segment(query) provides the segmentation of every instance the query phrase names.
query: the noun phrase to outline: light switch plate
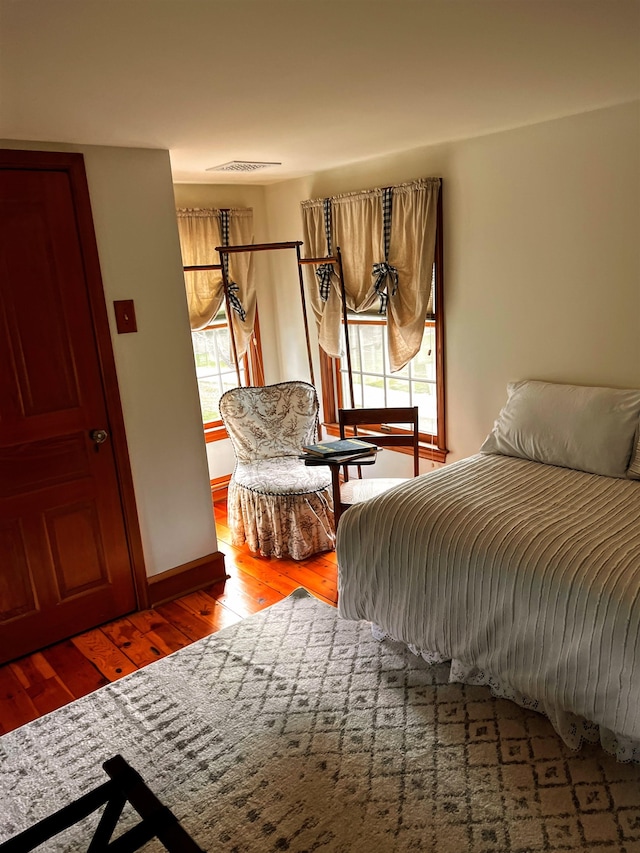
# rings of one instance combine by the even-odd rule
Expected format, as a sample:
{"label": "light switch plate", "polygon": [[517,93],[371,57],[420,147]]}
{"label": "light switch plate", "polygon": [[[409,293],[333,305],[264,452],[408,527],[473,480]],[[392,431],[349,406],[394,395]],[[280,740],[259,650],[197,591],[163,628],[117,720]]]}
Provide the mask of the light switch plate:
{"label": "light switch plate", "polygon": [[137,328],[134,304],[133,300],[121,300],[113,302],[114,306],[117,330],[118,334],[137,332]]}

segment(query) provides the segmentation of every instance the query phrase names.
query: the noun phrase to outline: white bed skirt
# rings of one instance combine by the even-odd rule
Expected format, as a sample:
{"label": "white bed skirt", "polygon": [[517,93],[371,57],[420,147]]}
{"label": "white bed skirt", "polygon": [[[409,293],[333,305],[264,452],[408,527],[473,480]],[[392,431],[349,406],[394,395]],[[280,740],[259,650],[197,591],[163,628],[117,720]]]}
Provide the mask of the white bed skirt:
{"label": "white bed skirt", "polygon": [[[600,742],[604,750],[615,757],[621,762],[640,762],[640,743],[630,738],[624,738],[607,729],[569,712],[550,706],[546,706],[538,700],[530,698],[502,684],[498,680],[474,666],[466,664],[458,659],[447,659],[437,652],[418,648],[411,644],[405,644],[410,651],[430,664],[450,663],[450,671],[449,682],[488,686],[495,697],[512,701],[524,708],[544,714],[549,720],[554,729],[570,749],[578,750],[585,741],[595,743]],[[378,626],[371,623],[372,636],[379,641],[396,640]]]}

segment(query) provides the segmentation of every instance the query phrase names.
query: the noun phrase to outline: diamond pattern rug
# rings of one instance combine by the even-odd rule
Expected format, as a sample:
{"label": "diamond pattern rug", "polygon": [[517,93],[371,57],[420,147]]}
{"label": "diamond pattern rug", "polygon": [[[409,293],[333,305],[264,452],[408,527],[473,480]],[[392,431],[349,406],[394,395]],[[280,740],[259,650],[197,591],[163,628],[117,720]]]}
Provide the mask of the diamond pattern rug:
{"label": "diamond pattern rug", "polygon": [[[299,590],[280,603],[0,738],[0,842],[107,780],[100,764],[120,752],[208,853],[268,853],[278,851],[348,853],[418,851],[493,853],[521,851],[613,851],[640,853],[640,766],[621,764],[592,744],[575,753],[563,744],[544,717],[492,696],[488,688],[448,683],[448,665],[429,666],[398,643],[374,641],[368,625],[340,620],[335,610]],[[86,849],[87,825],[83,823],[41,849],[67,853]],[[163,850],[156,841],[142,849]]]}

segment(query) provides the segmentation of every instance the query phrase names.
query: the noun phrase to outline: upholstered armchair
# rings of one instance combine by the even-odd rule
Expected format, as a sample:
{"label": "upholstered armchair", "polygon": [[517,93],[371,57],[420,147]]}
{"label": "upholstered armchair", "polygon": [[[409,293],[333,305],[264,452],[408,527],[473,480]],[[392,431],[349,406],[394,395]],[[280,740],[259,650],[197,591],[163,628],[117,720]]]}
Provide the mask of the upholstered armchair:
{"label": "upholstered armchair", "polygon": [[236,457],[236,464],[228,489],[228,521],[234,545],[241,545],[246,541],[250,549],[265,556],[288,557],[299,560],[319,552],[334,549],[335,541],[332,498],[331,473],[325,466],[307,467],[299,457],[304,446],[317,441],[318,401],[315,388],[306,382],[292,381],[258,387],[238,387],[227,392],[220,398],[220,412]]}

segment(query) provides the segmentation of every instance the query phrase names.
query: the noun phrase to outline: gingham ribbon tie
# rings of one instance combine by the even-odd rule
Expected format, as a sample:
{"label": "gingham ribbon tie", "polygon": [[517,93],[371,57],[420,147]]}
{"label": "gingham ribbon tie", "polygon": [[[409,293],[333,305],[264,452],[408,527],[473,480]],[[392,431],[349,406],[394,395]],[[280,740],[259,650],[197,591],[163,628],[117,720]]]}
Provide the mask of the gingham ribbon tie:
{"label": "gingham ribbon tie", "polygon": [[232,281],[228,281],[228,297],[230,305],[242,321],[245,321],[246,317],[246,313],[242,305],[238,295],[239,291],[238,285]]}
{"label": "gingham ribbon tie", "polygon": [[[332,265],[327,263],[318,266],[315,273],[318,279],[319,291],[320,298],[323,302],[327,302],[330,293],[331,277],[334,271]],[[323,215],[325,234],[327,246],[327,256],[332,256],[332,245],[331,236],[332,224],[331,201],[330,197],[323,200]]]}
{"label": "gingham ribbon tie", "polygon": [[[227,254],[223,253],[221,258],[225,276],[227,280],[227,294],[230,306],[243,322],[246,318],[246,313],[241,303],[239,296],[239,286],[230,279],[229,266],[229,259]],[[229,210],[225,209],[220,209],[220,225],[222,241],[222,246],[229,247]]]}
{"label": "gingham ribbon tie", "polygon": [[321,300],[325,302],[328,300],[330,292],[331,278],[333,271],[333,265],[327,263],[319,266],[316,270],[316,275],[318,279],[319,287],[319,292]]}
{"label": "gingham ribbon tie", "polygon": [[[379,314],[386,314],[389,295],[396,296],[398,285],[398,274],[397,269],[386,261],[373,264],[372,274],[375,279],[373,287],[380,299],[380,303]],[[391,283],[391,287],[389,289],[389,283]]]}

